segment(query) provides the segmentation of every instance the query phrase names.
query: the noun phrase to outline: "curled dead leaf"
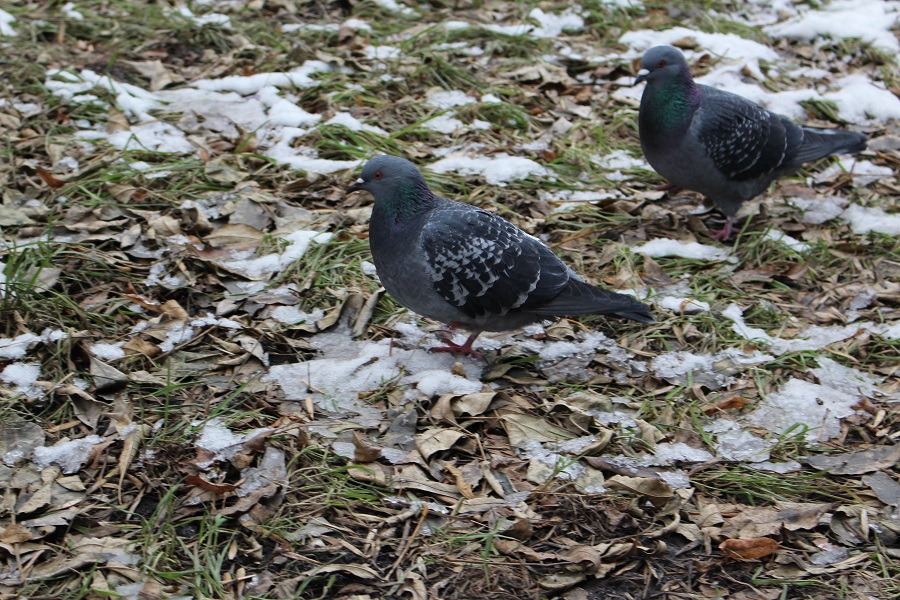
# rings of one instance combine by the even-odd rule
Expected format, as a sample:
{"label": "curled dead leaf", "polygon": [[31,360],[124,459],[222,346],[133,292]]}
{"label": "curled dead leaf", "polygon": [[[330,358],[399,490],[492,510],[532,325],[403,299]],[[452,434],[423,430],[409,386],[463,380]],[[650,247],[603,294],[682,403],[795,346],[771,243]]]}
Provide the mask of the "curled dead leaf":
{"label": "curled dead leaf", "polygon": [[218,484],[207,481],[196,475],[190,475],[185,478],[186,483],[202,488],[204,490],[217,494],[223,494],[232,492],[238,488],[239,486],[232,484]]}
{"label": "curled dead leaf", "polygon": [[753,560],[773,554],[778,550],[779,544],[776,540],[766,537],[761,538],[741,539],[732,539],[726,540],[719,545],[719,549],[725,552],[731,558],[738,560]]}
{"label": "curled dead leaf", "polygon": [[382,453],[382,448],[375,446],[362,436],[358,431],[354,431],[352,441],[354,448],[354,461],[358,463],[370,463],[375,461]]}

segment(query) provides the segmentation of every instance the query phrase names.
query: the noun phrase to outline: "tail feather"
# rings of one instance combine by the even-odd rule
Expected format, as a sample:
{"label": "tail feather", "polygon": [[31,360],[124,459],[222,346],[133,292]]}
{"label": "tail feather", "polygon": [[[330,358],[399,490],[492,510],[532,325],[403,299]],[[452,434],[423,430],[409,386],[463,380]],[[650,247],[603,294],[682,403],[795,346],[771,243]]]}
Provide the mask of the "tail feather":
{"label": "tail feather", "polygon": [[570,279],[569,284],[552,300],[538,307],[531,309],[535,314],[557,317],[590,314],[610,314],[624,318],[645,323],[655,323],[650,307],[627,295],[606,290],[575,279]]}
{"label": "tail feather", "polygon": [[794,159],[797,164],[809,162],[834,154],[854,154],[865,150],[867,138],[863,133],[837,129],[824,129],[808,127],[803,127],[803,141]]}

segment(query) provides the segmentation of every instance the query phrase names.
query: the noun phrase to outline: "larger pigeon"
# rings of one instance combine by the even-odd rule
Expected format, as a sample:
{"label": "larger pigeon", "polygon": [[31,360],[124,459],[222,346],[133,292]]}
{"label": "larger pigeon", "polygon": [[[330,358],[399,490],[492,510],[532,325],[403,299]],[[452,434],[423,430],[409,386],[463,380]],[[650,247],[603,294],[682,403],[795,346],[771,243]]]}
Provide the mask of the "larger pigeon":
{"label": "larger pigeon", "polygon": [[769,111],[740,96],[694,82],[683,54],[673,46],[658,46],[646,51],[636,83],[648,82],[642,94],[639,115],[639,136],[644,155],[652,167],[675,187],[690,189],[707,195],[727,216],[726,227],[715,235],[716,239],[727,239],[731,235],[734,218],[742,203],[765,191],[775,179],[798,170],[802,164],[835,154],[860,152],[866,148],[866,136],[856,132],[798,126],[784,117]]}
{"label": "larger pigeon", "polygon": [[481,331],[505,331],[559,316],[590,314],[610,314],[642,322],[654,322],[649,308],[632,297],[602,289],[584,282],[542,243],[507,221],[485,210],[439,197],[431,191],[418,168],[406,159],[386,155],[373,158],[364,165],[360,177],[347,191],[366,190],[374,196],[375,202],[370,223],[369,240],[374,263],[383,286],[400,304],[425,317],[473,331],[463,345],[452,343],[432,350],[480,356],[471,346]]}

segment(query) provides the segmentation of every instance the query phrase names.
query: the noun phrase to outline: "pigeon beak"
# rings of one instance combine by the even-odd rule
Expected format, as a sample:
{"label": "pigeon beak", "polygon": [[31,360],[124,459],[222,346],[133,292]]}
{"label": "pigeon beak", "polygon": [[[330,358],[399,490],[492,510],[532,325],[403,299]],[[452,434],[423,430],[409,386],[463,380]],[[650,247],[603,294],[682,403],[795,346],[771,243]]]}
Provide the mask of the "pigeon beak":
{"label": "pigeon beak", "polygon": [[633,85],[637,85],[640,83],[645,81],[649,75],[649,70],[645,69],[641,69],[638,73]]}
{"label": "pigeon beak", "polygon": [[362,178],[358,178],[347,190],[347,194],[357,191],[362,190],[365,182]]}

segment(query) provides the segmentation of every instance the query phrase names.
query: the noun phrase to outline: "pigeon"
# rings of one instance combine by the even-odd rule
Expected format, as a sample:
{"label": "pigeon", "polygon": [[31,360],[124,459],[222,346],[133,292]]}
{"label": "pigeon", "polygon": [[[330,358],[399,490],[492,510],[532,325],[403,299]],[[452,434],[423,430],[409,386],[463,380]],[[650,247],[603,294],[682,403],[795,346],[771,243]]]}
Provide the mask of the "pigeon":
{"label": "pigeon", "polygon": [[683,188],[696,191],[708,196],[727,218],[724,229],[715,233],[715,239],[726,240],[731,236],[735,216],[743,202],[763,193],[776,178],[796,172],[803,164],[834,154],[856,153],[866,149],[866,135],[851,131],[798,126],[784,117],[769,111],[738,95],[694,82],[683,54],[673,46],[656,46],[644,54],[635,84],[646,81],[639,108],[639,134],[642,150],[649,164],[670,183],[663,188]]}
{"label": "pigeon", "polygon": [[369,229],[369,241],[374,264],[382,285],[400,304],[425,317],[473,332],[461,346],[445,339],[446,346],[431,350],[481,357],[471,346],[481,331],[506,331],[544,320],[565,316],[589,314],[610,314],[645,323],[655,321],[648,307],[630,296],[606,290],[587,283],[571,270],[543,243],[506,220],[483,209],[437,196],[429,188],[419,169],[409,161],[398,157],[383,155],[371,159],[363,167],[360,178],[348,188],[348,192],[366,190],[375,198]]}

